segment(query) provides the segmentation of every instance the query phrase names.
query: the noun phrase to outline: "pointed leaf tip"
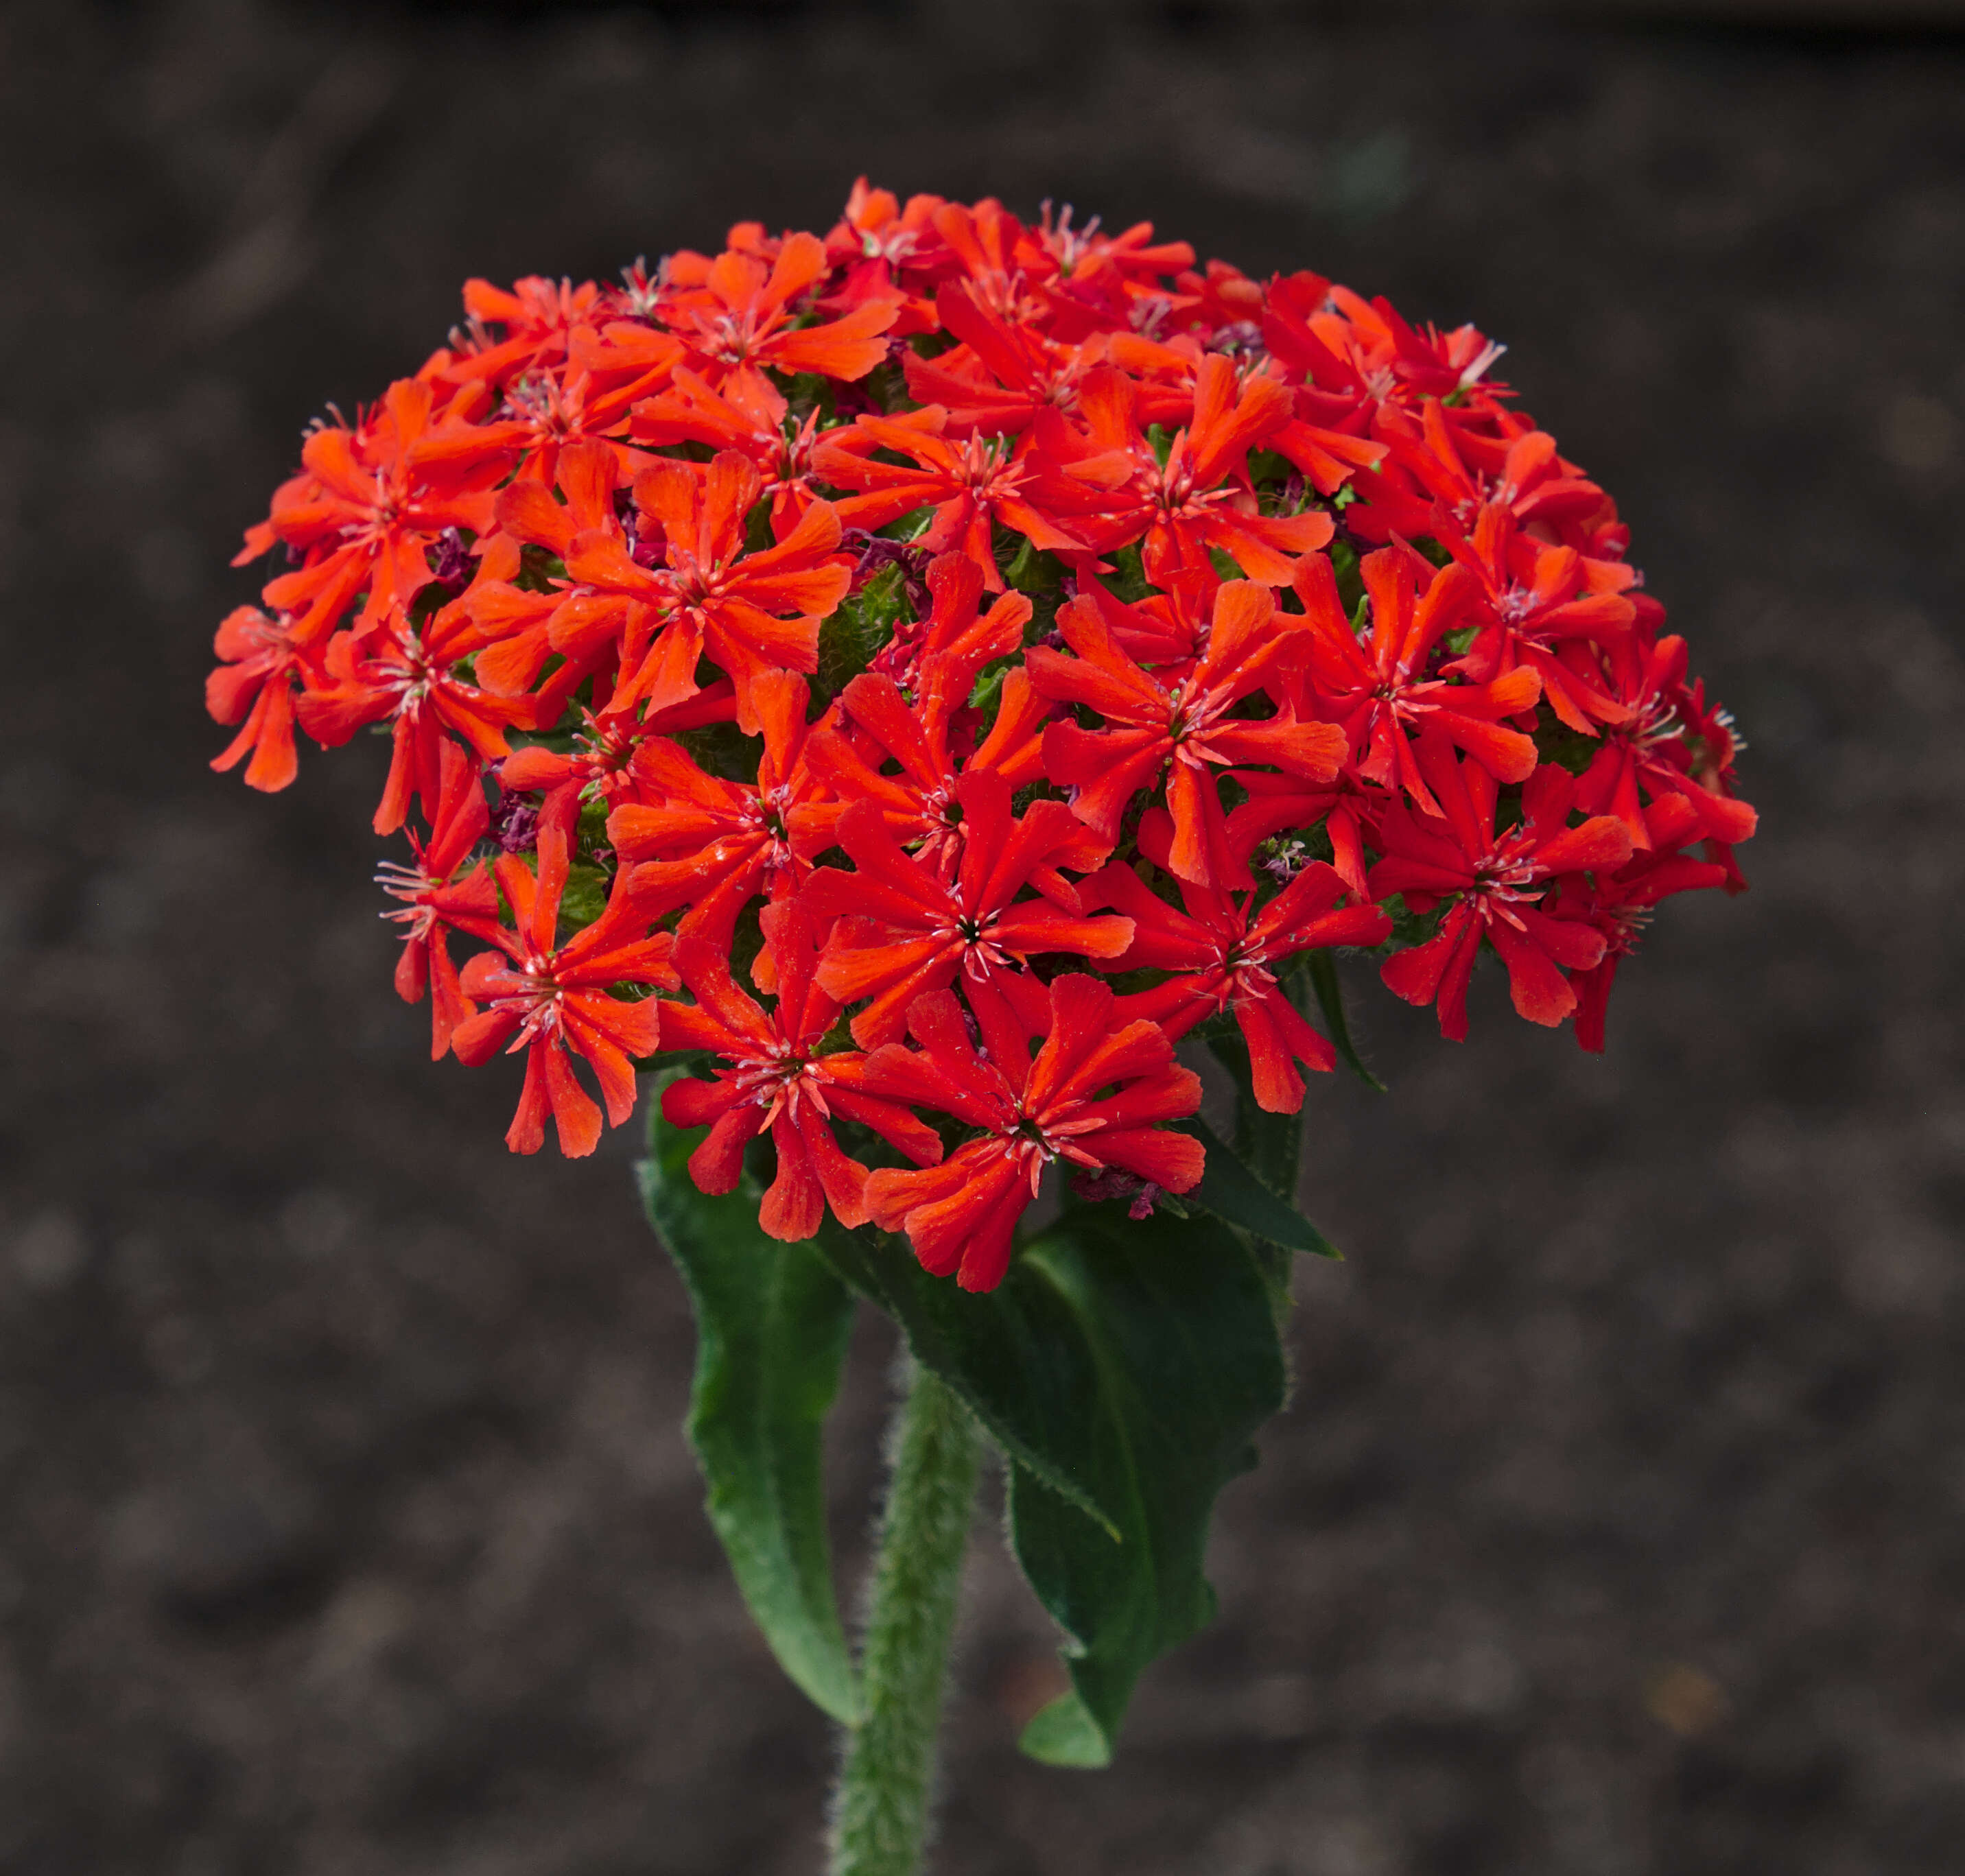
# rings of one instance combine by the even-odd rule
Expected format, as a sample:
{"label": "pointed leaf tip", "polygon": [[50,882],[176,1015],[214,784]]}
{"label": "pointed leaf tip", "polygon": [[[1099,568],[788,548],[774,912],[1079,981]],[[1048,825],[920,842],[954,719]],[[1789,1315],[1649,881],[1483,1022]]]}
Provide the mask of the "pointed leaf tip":
{"label": "pointed leaf tip", "polygon": [[1019,1750],[1037,1762],[1063,1768],[1101,1769],[1110,1765],[1113,1755],[1111,1742],[1079,1695],[1075,1691],[1060,1696],[1041,1709],[1024,1727],[1018,1741]]}
{"label": "pointed leaf tip", "polygon": [[1335,962],[1327,949],[1308,952],[1308,974],[1331,1042],[1346,1065],[1368,1087],[1381,1094],[1388,1092],[1387,1085],[1363,1062],[1350,1033]]}
{"label": "pointed leaf tip", "polygon": [[1198,1116],[1173,1124],[1201,1141],[1207,1152],[1207,1164],[1201,1183],[1184,1196],[1189,1204],[1198,1204],[1224,1220],[1263,1240],[1288,1249],[1342,1261],[1342,1254],[1313,1224],[1264,1184]]}
{"label": "pointed leaf tip", "polygon": [[687,1170],[689,1155],[705,1134],[664,1120],[659,1098],[651,1103],[650,1156],[637,1167],[646,1214],[681,1272],[696,1316],[699,1338],[687,1431],[707,1485],[706,1508],[753,1617],[787,1675],[823,1711],[847,1725],[860,1718],[860,1701],[841,1624],[826,1531],[822,1424],[837,1392],[854,1305],[852,1293],[807,1244],[774,1242],[758,1228],[759,1191],[749,1179],[719,1197],[699,1193]]}

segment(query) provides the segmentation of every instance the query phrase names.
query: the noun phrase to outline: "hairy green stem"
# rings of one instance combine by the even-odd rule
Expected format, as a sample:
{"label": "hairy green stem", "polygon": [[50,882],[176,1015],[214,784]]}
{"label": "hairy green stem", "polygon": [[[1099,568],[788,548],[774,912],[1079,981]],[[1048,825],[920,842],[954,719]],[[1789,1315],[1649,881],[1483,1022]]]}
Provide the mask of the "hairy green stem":
{"label": "hairy green stem", "polygon": [[979,1472],[979,1437],[966,1409],[932,1372],[917,1366],[892,1428],[892,1478],[881,1526],[860,1662],[864,1717],[847,1734],[831,1814],[830,1876],[916,1876],[924,1847],[947,1656]]}

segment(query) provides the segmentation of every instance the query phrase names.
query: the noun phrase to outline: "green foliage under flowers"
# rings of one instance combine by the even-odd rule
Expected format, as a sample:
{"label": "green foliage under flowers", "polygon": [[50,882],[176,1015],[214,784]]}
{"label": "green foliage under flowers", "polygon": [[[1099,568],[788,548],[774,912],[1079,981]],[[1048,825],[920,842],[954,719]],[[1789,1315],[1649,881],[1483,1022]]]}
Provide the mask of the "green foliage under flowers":
{"label": "green foliage under flowers", "polygon": [[1137,1678],[1151,1662],[1206,1624],[1215,1604],[1201,1569],[1213,1505],[1222,1487],[1255,1462],[1254,1434],[1285,1400],[1288,1370],[1282,1338],[1292,1251],[1336,1254],[1294,1206],[1298,1117],[1264,1115],[1252,1100],[1238,1038],[1211,1044],[1243,1090],[1233,1146],[1198,1118],[1185,1125],[1208,1148],[1208,1174],[1173,1209],[1133,1219],[1121,1203],[1068,1200],[1057,1219],[1024,1243],[997,1290],[974,1295],[922,1269],[905,1240],[867,1226],[850,1232],[829,1220],[811,1244],[779,1244],[758,1228],[759,1181],[749,1174],[731,1194],[706,1197],[689,1179],[687,1158],[703,1136],[651,1115],[651,1153],[639,1171],[649,1218],[681,1266],[703,1331],[688,1431],[708,1481],[709,1512],[754,1616],[788,1674],[825,1711],[851,1725],[865,1709],[840,1625],[825,1533],[821,1425],[836,1393],[854,1298],[864,1299],[896,1321],[913,1359],[947,1388],[1005,1457],[1011,1545],[1033,1590],[1061,1627],[1073,1690],[1031,1720],[1020,1743],[1030,1756],[1060,1765],[1108,1762]]}
{"label": "green foliage under flowers", "polygon": [[651,1129],[651,1155],[637,1168],[647,1214],[680,1268],[696,1315],[699,1341],[687,1431],[706,1480],[708,1512],[754,1618],[786,1673],[822,1710],[844,1723],[857,1717],[859,1696],[838,1614],[826,1528],[822,1447],[822,1421],[837,1393],[854,1306],[853,1296],[806,1245],[776,1243],[758,1229],[759,1192],[748,1180],[728,1195],[705,1196],[691,1182],[685,1162],[701,1133],[687,1134],[661,1120],[658,1101]]}
{"label": "green foliage under flowers", "polygon": [[867,669],[874,657],[893,636],[896,622],[907,608],[905,570],[899,564],[890,564],[876,572],[858,591],[850,595],[822,625],[818,637],[817,684],[822,695],[835,696],[852,678]]}

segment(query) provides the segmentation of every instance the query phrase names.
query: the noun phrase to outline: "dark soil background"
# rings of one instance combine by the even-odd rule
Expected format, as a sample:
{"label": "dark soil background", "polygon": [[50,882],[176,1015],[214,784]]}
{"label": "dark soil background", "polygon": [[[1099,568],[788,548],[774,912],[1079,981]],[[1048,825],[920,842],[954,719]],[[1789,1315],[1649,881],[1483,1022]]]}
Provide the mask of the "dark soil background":
{"label": "dark soil background", "polygon": [[[1297,1397],[1218,1522],[1219,1624],[1150,1675],[1115,1768],[1075,1775],[1021,1761],[1015,1723],[1050,1687],[1047,1626],[979,1523],[938,1868],[947,1876],[1742,1876],[1955,1871],[1965,1830],[1965,1407],[1959,1384],[1965,1132],[1958,973],[1965,766],[1965,39],[1446,10],[1019,4],[406,12],[226,0],[149,8],[52,0],[0,9],[0,602],[9,702],[0,766],[6,1073],[0,1094],[0,1868],[23,1876],[796,1876],[812,1871],[829,1737],[753,1638],[707,1527],[680,1432],[693,1339],[683,1293],[632,1202],[631,1129],[584,1164],[503,1152],[516,1071],[428,1063],[426,1016],[394,1001],[368,826],[378,750],[305,760],[298,785],[269,801],[204,767],[224,738],[200,713],[211,628],[256,583],[225,564],[323,402],[367,400],[442,339],[465,275],[593,274],[718,236],[736,217],[824,228],[853,178],[1143,218],[1255,270],[1310,264],[1444,324],[1471,317],[1511,345],[1503,374],[1625,506],[1639,561],[1750,739],[1751,893],[1671,905],[1619,989],[1606,1059],[1515,1021],[1488,978],[1462,1048],[1368,983],[1357,999],[1389,1100],[1337,1078],[1313,1093],[1306,1202],[1350,1258],[1300,1272]],[[839,1424],[837,1524],[849,1567],[863,1555],[892,1344],[867,1325]]]}

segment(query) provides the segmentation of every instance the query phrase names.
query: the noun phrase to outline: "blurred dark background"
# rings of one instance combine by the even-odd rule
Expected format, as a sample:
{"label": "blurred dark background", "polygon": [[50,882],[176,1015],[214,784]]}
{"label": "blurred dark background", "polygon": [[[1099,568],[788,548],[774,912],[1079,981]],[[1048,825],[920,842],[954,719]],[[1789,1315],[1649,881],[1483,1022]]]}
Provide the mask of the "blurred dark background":
{"label": "blurred dark background", "polygon": [[[323,403],[367,400],[442,339],[467,274],[600,275],[750,218],[825,228],[854,179],[1140,219],[1257,271],[1308,264],[1442,324],[1471,318],[1511,345],[1502,374],[1622,504],[1649,580],[1748,735],[1751,893],[1671,905],[1618,991],[1606,1058],[1515,1021],[1486,975],[1464,1048],[1368,983],[1357,1001],[1389,1100],[1338,1078],[1313,1091],[1306,1203],[1351,1256],[1300,1274],[1296,1402],[1224,1504],[1213,1560],[1221,1621],[1149,1677],[1116,1768],[1083,1775],[1021,1761],[1015,1724],[1050,1688],[1047,1626],[979,1523],[939,1865],[945,1876],[1637,1876],[1954,1871],[1965,1830],[1965,1412],[1961,1412],[1960,797],[1965,795],[1965,47],[1944,7],[1014,4],[400,9],[233,0],[141,7],[49,0],[0,9],[0,605],[10,696],[0,768],[6,1074],[0,1092],[0,1868],[23,1876],[798,1876],[812,1870],[829,1739],[753,1638],[708,1529],[680,1433],[693,1337],[681,1290],[633,1205],[629,1130],[585,1164],[503,1152],[516,1072],[429,1064],[425,1014],[396,1003],[368,827],[377,748],[307,758],[297,787],[268,801],[204,767],[225,739],[200,712],[211,628],[256,583],[225,564]],[[892,1344],[867,1325],[838,1425],[837,1529],[849,1570],[864,1553]]]}

